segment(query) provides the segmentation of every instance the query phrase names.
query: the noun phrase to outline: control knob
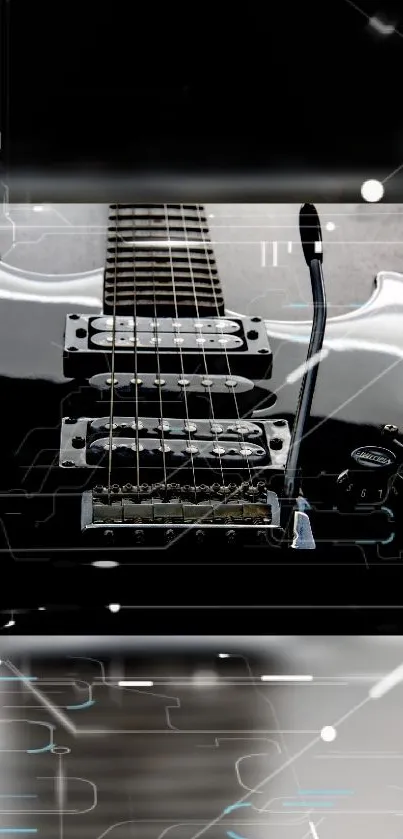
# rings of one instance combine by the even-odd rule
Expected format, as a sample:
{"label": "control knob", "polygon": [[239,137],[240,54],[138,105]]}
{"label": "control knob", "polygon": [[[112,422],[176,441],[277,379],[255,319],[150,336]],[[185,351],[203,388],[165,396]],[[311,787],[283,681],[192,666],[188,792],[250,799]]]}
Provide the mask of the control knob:
{"label": "control knob", "polygon": [[389,449],[377,446],[369,445],[357,448],[351,453],[349,467],[340,474],[337,479],[337,506],[341,509],[348,509],[360,505],[370,506],[383,504],[388,496],[392,480],[398,468],[396,455]]}

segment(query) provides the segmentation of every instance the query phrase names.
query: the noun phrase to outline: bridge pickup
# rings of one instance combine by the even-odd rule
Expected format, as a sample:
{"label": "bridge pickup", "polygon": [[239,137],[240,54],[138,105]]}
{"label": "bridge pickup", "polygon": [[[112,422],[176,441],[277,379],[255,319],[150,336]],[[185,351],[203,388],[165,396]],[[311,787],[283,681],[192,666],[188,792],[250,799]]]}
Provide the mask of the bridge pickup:
{"label": "bridge pickup", "polygon": [[290,434],[287,422],[280,419],[255,422],[244,420],[183,419],[118,416],[114,416],[111,430],[109,417],[72,419],[66,417],[62,423],[59,465],[64,468],[109,470],[110,465],[118,473],[123,470],[135,475],[138,469],[142,475],[150,470],[158,479],[175,474],[182,480],[195,471],[211,470],[218,473],[224,472],[243,474],[262,472],[281,473],[284,469],[289,446]]}
{"label": "bridge pickup", "polygon": [[66,377],[84,379],[111,369],[111,355],[115,353],[115,369],[130,373],[136,368],[142,372],[155,371],[157,353],[159,372],[202,373],[228,375],[247,375],[252,368],[255,378],[267,378],[271,376],[272,354],[264,322],[260,317],[236,318],[163,318],[153,319],[142,317],[137,318],[121,316],[94,316],[71,314],[66,319],[64,354],[64,373]]}

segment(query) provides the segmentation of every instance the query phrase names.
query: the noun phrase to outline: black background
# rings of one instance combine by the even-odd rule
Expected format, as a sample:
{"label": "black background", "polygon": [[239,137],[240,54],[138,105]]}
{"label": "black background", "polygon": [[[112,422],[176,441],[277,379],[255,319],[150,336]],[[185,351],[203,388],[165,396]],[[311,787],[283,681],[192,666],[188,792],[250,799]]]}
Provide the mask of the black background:
{"label": "black background", "polygon": [[[248,4],[158,4],[73,2],[55,4],[2,0],[4,41],[3,58],[3,115],[4,153],[10,173],[50,174],[90,172],[98,181],[119,169],[134,175],[145,170],[182,173],[196,177],[207,172],[243,178],[249,172],[281,174],[291,178],[312,173],[312,190],[321,190],[320,176],[338,176],[338,192],[348,190],[349,181],[357,171],[382,179],[403,163],[403,121],[400,90],[403,73],[403,35],[380,36],[368,24],[367,16],[377,15],[394,22],[403,34],[403,10],[391,2],[358,2],[359,10],[348,0],[328,0],[324,2]],[[394,191],[402,186],[398,176],[392,180]]]}

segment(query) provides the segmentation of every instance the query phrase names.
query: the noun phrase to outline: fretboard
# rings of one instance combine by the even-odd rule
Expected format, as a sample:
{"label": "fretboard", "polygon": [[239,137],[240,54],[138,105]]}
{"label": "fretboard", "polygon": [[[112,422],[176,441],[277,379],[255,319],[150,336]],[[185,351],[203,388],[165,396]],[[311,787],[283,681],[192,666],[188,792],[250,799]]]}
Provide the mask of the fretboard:
{"label": "fretboard", "polygon": [[174,316],[179,313],[183,316],[205,317],[224,314],[224,302],[208,228],[204,207],[197,205],[129,205],[115,204],[110,206],[108,227],[107,254],[104,284],[104,313],[149,315]]}

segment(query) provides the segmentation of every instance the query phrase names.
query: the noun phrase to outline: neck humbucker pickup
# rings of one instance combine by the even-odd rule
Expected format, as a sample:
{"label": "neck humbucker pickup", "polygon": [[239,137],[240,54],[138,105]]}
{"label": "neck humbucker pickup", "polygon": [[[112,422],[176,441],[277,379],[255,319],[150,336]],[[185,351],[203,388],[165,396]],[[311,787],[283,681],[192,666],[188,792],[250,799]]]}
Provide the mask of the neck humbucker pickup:
{"label": "neck humbucker pickup", "polygon": [[203,370],[213,373],[244,375],[253,368],[255,376],[265,378],[271,376],[272,354],[264,322],[261,317],[231,318],[156,318],[121,316],[94,316],[69,314],[66,321],[64,353],[64,373],[66,377],[82,379],[111,369],[111,357],[115,356],[117,369],[123,372],[134,370],[137,362],[142,371],[155,370],[157,355],[160,372],[183,371],[189,373]]}

